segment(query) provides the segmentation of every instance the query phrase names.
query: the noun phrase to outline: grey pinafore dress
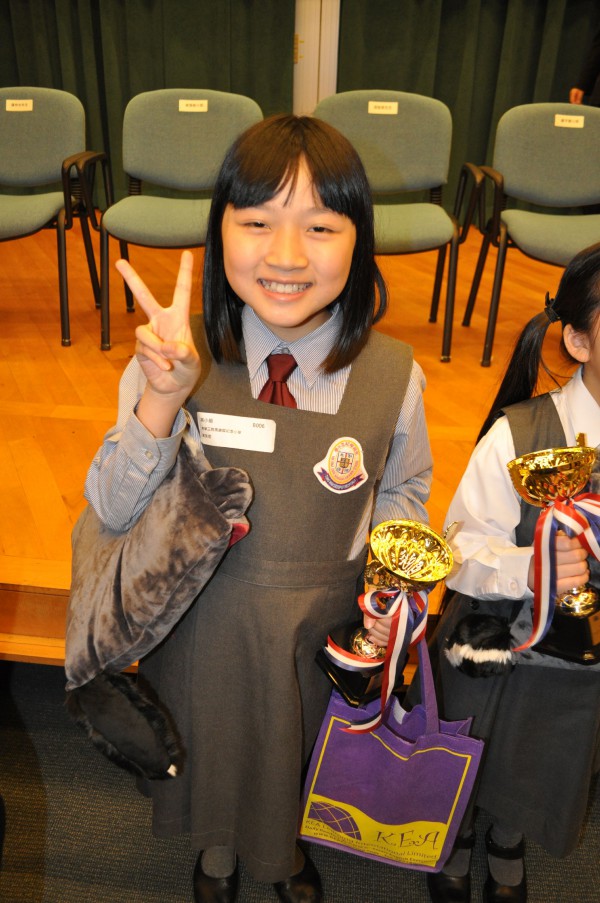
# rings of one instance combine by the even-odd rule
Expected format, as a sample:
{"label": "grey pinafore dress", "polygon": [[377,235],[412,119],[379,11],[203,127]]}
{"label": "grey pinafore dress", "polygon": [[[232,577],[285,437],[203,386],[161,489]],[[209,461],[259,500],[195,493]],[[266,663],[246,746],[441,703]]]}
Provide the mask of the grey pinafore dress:
{"label": "grey pinafore dress", "polygon": [[[334,416],[268,405],[251,397],[247,366],[203,361],[203,381],[188,405],[191,414],[214,412],[276,421],[275,453],[205,446],[205,452],[212,466],[233,465],[246,469],[252,478],[255,496],[248,513],[251,532],[229,550],[210,582],[164,644],[142,663],[140,671],[172,714],[186,751],[184,773],[170,782],[151,782],[154,833],[162,836],[188,832],[194,849],[223,844],[234,847],[256,880],[275,882],[293,873],[301,775],[326,709],[331,686],[315,662],[315,654],[333,627],[360,618],[355,587],[364,567],[365,558],[347,559],[364,511],[381,476],[412,368],[411,348],[373,331],[368,343],[353,365],[338,413]],[[330,445],[343,436],[359,440],[369,478],[353,492],[333,493],[322,485],[312,470],[327,454]]]}
{"label": "grey pinafore dress", "polygon": [[[600,768],[600,672],[583,665],[568,663],[567,667],[554,667],[550,657],[544,656],[546,666],[527,663],[528,652],[520,653],[520,662],[508,675],[500,677],[470,678],[451,666],[443,653],[445,640],[462,617],[473,612],[505,615],[511,613],[511,599],[491,602],[474,599],[457,593],[452,596],[432,640],[432,652],[436,652],[440,714],[451,720],[474,715],[472,734],[486,740],[484,760],[474,803],[557,856],[565,856],[576,846],[587,806],[592,775]],[[567,442],[552,399],[546,394],[506,409],[515,443],[516,457],[538,449],[564,446]],[[531,545],[539,510],[523,501],[521,522],[517,530],[518,546]],[[597,563],[591,561],[592,582],[599,587]],[[512,609],[517,618],[521,603],[517,603]]]}

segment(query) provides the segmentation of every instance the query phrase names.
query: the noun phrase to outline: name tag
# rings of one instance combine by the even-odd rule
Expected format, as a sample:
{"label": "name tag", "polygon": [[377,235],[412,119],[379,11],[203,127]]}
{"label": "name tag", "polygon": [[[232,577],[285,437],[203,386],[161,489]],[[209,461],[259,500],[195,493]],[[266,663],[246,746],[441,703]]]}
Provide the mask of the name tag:
{"label": "name tag", "polygon": [[570,128],[584,128],[584,121],[585,117],[581,115],[574,115],[556,114],[555,116],[554,123],[555,127]]}
{"label": "name tag", "polygon": [[377,115],[398,115],[398,102],[390,101],[368,101],[368,114]]}
{"label": "name tag", "polygon": [[6,99],[6,103],[5,108],[7,112],[31,112],[33,109],[33,99]]}
{"label": "name tag", "polygon": [[178,107],[179,112],[191,112],[195,113],[200,112],[208,112],[208,100],[202,100],[180,99]]}
{"label": "name tag", "polygon": [[198,412],[198,422],[201,440],[204,445],[208,445],[272,453],[275,446],[276,422],[269,419],[258,419],[232,415]]}

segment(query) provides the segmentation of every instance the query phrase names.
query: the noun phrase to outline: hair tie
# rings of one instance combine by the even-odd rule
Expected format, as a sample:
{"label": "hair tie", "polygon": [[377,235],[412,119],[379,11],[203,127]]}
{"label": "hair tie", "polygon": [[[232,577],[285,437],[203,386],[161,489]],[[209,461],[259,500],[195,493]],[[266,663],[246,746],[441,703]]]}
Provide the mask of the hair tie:
{"label": "hair tie", "polygon": [[561,319],[559,315],[554,308],[556,302],[556,298],[550,298],[549,292],[546,292],[545,301],[545,312],[547,316],[550,323],[556,322]]}

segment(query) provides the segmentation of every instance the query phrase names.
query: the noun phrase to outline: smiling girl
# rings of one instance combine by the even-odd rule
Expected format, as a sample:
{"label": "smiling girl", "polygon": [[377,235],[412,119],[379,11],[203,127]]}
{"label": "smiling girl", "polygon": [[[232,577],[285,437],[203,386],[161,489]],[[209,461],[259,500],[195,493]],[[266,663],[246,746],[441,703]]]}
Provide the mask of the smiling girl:
{"label": "smiling girl", "polygon": [[[207,235],[203,287],[203,318],[189,318],[193,258],[185,251],[171,307],[162,309],[126,261],[117,265],[150,321],[137,329],[136,356],[122,377],[118,424],[109,432],[89,471],[85,494],[105,524],[116,531],[129,529],[173,465],[185,430],[200,440],[212,466],[237,465],[251,474],[254,490],[249,534],[229,550],[215,574],[168,640],[141,664],[140,672],[173,715],[186,751],[186,767],[178,779],[151,785],[154,833],[164,836],[187,832],[199,853],[194,874],[194,900],[226,903],[237,898],[239,856],[254,879],[272,883],[282,901],[321,901],[320,875],[296,843],[301,774],[324,715],[331,687],[313,660],[332,628],[356,620],[356,587],[363,574],[369,525],[400,517],[425,521],[431,478],[431,459],[422,403],[423,375],[409,347],[370,328],[385,313],[386,291],[374,258],[373,214],[368,183],[358,154],[336,130],[314,118],[282,115],[265,120],[244,133],[227,153],[215,189]],[[291,355],[287,388],[268,379],[274,355]],[[385,623],[370,627],[373,640],[387,640]]]}

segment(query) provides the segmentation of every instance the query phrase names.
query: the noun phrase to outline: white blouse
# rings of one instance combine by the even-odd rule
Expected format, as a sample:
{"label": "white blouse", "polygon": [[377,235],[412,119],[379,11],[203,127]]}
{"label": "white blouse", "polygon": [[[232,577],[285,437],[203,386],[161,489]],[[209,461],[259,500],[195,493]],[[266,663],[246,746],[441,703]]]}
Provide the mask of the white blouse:
{"label": "white blouse", "polygon": [[[456,522],[449,539],[455,558],[454,567],[446,582],[450,588],[470,596],[488,600],[501,598],[524,599],[533,595],[526,584],[533,547],[516,547],[515,531],[520,519],[520,498],[512,485],[506,464],[515,458],[514,444],[507,417],[501,417],[481,440],[474,450],[449,509],[444,528]],[[582,381],[582,372],[580,367],[562,390],[550,392],[566,435],[567,445],[575,445],[577,433],[585,433],[587,446],[597,447],[600,443],[600,407]]]}

